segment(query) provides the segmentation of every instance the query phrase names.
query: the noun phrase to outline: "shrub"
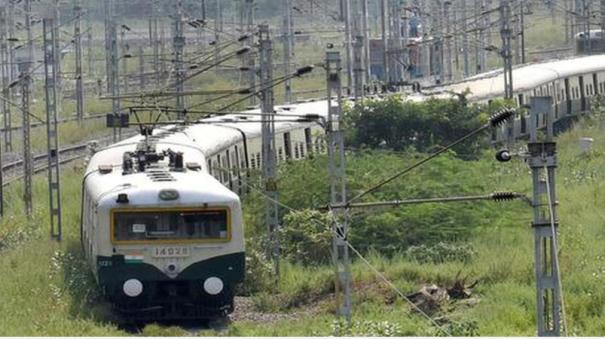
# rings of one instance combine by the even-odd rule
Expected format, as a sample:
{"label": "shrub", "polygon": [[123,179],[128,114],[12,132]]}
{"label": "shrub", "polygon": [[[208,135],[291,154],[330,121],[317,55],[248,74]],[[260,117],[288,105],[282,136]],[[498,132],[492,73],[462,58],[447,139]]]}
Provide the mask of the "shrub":
{"label": "shrub", "polygon": [[327,214],[312,210],[303,210],[286,214],[283,219],[283,225],[281,229],[281,238],[282,252],[284,257],[292,261],[307,264],[312,264],[325,263],[329,261],[331,250],[332,233],[330,227],[330,218]]}

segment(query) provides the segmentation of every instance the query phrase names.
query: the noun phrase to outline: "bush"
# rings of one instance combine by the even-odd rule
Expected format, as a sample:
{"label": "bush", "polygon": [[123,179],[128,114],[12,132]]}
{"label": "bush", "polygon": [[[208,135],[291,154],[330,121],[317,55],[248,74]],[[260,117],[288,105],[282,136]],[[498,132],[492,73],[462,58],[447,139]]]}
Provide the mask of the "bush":
{"label": "bush", "polygon": [[[422,103],[403,101],[401,97],[391,96],[383,100],[377,101],[366,101],[361,105],[357,105],[347,112],[345,120],[347,127],[347,138],[346,143],[355,147],[386,148],[397,150],[404,150],[410,147],[422,152],[429,150],[437,145],[442,146],[449,144],[481,126],[487,118],[487,114],[481,114],[478,105],[468,106],[464,100],[445,100],[431,99]],[[463,150],[469,157],[476,158],[480,149],[487,145],[485,138],[474,138],[458,146],[455,150]]]}
{"label": "bush", "polygon": [[471,246],[467,244],[455,244],[442,242],[438,242],[437,244],[428,246],[423,244],[418,246],[411,246],[404,252],[407,258],[423,263],[440,263],[454,261],[468,262],[473,256],[475,252]]}
{"label": "bush", "polygon": [[344,320],[335,320],[332,324],[332,336],[350,336],[373,337],[392,337],[405,336],[406,334],[398,324],[387,321],[355,321],[349,326]]}
{"label": "bush", "polygon": [[315,264],[328,262],[331,257],[331,249],[332,235],[330,227],[331,222],[328,214],[312,210],[303,210],[286,214],[283,219],[283,225],[281,229],[281,243],[283,256],[289,260],[305,264]]}

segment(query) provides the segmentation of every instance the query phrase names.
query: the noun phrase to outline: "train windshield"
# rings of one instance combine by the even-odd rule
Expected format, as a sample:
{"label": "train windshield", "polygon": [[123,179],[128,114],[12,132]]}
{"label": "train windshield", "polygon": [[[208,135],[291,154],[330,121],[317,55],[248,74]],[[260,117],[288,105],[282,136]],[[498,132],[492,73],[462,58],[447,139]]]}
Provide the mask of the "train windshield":
{"label": "train windshield", "polygon": [[165,240],[221,240],[225,241],[229,239],[229,228],[228,211],[224,209],[220,210],[173,211],[121,211],[113,213],[114,222],[113,229],[113,240],[118,241],[142,241]]}

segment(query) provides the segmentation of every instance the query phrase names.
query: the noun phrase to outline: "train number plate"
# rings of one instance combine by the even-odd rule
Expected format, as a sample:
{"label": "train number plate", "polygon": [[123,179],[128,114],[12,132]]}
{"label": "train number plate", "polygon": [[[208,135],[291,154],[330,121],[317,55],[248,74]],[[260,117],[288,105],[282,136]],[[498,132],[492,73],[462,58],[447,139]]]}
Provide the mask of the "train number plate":
{"label": "train number plate", "polygon": [[172,246],[168,247],[155,247],[153,251],[153,256],[156,257],[186,257],[190,255],[190,251],[189,247],[177,246]]}

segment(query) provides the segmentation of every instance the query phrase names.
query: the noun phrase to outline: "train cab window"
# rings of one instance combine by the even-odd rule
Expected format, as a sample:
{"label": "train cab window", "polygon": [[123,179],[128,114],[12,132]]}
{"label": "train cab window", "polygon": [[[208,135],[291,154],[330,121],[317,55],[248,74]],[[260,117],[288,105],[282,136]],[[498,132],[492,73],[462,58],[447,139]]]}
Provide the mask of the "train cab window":
{"label": "train cab window", "polygon": [[129,241],[156,241],[160,242],[168,240],[228,240],[230,235],[228,209],[205,209],[203,210],[161,211],[123,211],[113,212],[112,233],[114,242]]}

